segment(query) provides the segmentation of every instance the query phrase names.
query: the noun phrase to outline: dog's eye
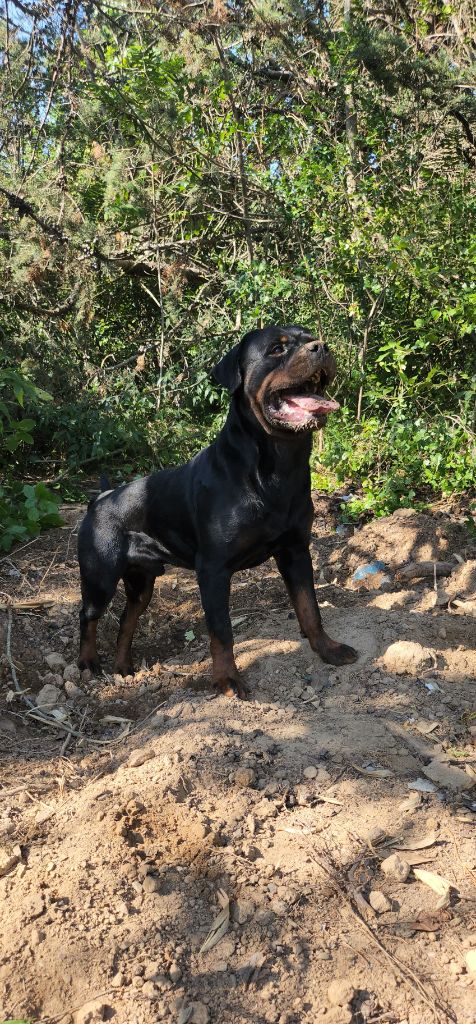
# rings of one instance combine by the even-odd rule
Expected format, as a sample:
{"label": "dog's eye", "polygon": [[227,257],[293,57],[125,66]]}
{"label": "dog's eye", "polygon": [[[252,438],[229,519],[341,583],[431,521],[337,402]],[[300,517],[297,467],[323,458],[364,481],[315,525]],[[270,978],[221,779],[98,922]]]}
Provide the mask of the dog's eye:
{"label": "dog's eye", "polygon": [[283,354],[286,350],[286,344],[279,342],[272,346],[268,351],[268,355],[279,355]]}

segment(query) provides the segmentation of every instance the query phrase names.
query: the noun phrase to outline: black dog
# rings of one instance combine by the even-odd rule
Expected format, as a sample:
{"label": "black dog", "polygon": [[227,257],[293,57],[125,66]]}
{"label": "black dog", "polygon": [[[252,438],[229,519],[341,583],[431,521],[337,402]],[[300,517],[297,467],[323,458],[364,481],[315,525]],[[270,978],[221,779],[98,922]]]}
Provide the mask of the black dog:
{"label": "black dog", "polygon": [[324,632],[314,589],[309,543],[313,512],[311,500],[309,463],[312,430],[323,427],[328,413],[338,408],[337,403],[324,397],[326,385],[335,377],[335,361],[327,346],[301,327],[271,327],[251,332],[216,365],[213,377],[233,394],[227,421],[213,444],[182,467],[161,471],[100,495],[90,506],[80,529],[78,549],[82,590],[80,668],[100,669],[96,647],[96,624],[106,609],[122,577],[128,602],[121,617],[115,669],[125,675],[133,672],[131,642],[139,618],[151,600],[155,577],[162,574],[166,563],[196,570],[210,641],[214,685],[220,692],[246,697],[235,662],[229,610],[230,578],[237,570],[259,565],[273,555],[286,585],[302,631],[324,661],[337,665],[353,662],[358,654],[349,646],[335,642]]}

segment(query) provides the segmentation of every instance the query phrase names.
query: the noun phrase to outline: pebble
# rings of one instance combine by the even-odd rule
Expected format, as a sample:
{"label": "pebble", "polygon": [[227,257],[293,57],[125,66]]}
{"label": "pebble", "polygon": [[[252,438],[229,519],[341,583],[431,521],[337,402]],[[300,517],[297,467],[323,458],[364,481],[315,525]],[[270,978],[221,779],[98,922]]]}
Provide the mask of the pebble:
{"label": "pebble", "polygon": [[50,684],[45,684],[36,696],[36,706],[45,710],[49,710],[57,706],[59,702],[64,702],[64,697],[59,688]]}
{"label": "pebble", "polygon": [[169,976],[171,980],[174,984],[178,982],[182,977],[182,971],[179,965],[175,962],[170,965],[169,971]]}
{"label": "pebble", "polygon": [[34,948],[38,946],[46,938],[45,932],[36,927],[32,929],[30,937],[30,946]]}
{"label": "pebble", "polygon": [[51,672],[47,672],[43,677],[43,684],[49,684],[61,688],[64,683],[63,676],[59,673]]}
{"label": "pebble", "polygon": [[391,901],[380,891],[376,890],[372,890],[369,894],[368,902],[373,909],[378,913],[384,913],[391,910]]}
{"label": "pebble", "polygon": [[251,768],[240,768],[235,772],[233,777],[235,784],[241,788],[253,787],[256,783],[256,772]]}
{"label": "pebble", "polygon": [[422,769],[425,775],[436,784],[448,789],[455,791],[469,789],[471,785],[471,780],[464,770],[453,766],[444,764],[437,759],[433,759],[427,766]]}
{"label": "pebble", "polygon": [[60,671],[62,672],[66,665],[65,659],[60,653],[56,652],[49,652],[45,657],[45,661],[49,668],[53,671]]}
{"label": "pebble", "polygon": [[407,673],[417,675],[424,669],[433,663],[431,652],[420,644],[412,641],[397,641],[389,646],[383,655],[382,660],[386,670],[399,675]]}
{"label": "pebble", "polygon": [[155,756],[155,751],[148,749],[138,748],[130,752],[128,760],[128,766],[134,768],[139,767]]}
{"label": "pebble", "polygon": [[5,849],[0,848],[0,877],[2,877],[15,867],[20,858],[20,855],[13,852],[9,852]]}
{"label": "pebble", "polygon": [[81,678],[81,672],[78,666],[74,663],[70,663],[69,665],[66,665],[63,671],[63,680],[75,683],[79,683]]}
{"label": "pebble", "polygon": [[465,961],[468,972],[472,974],[476,974],[476,949],[471,949],[466,953],[465,957]]}
{"label": "pebble", "polygon": [[306,767],[303,772],[303,776],[308,780],[316,778],[318,771],[317,767],[311,765]]}
{"label": "pebble", "polygon": [[393,854],[382,861],[380,867],[384,874],[391,878],[392,878],[399,882],[405,882],[410,872],[410,866],[407,861],[406,861],[397,854]]}
{"label": "pebble", "polygon": [[73,1014],[74,1024],[99,1024],[106,1019],[106,1014],[114,1013],[113,1008],[106,1004],[100,997],[85,1004]]}
{"label": "pebble", "polygon": [[447,632],[444,626],[441,626],[438,630],[438,634],[439,638],[444,639],[446,638],[447,634]]}
{"label": "pebble", "polygon": [[345,1007],[349,1005],[355,994],[354,986],[345,978],[337,978],[332,981],[328,987],[327,992],[328,999],[331,1006]]}
{"label": "pebble", "polygon": [[159,881],[151,875],[146,875],[142,884],[143,891],[148,894],[159,891]]}
{"label": "pebble", "polygon": [[234,904],[232,910],[232,917],[235,922],[241,925],[245,923],[252,915],[255,909],[255,905],[252,900],[242,899],[238,898]]}
{"label": "pebble", "polygon": [[143,985],[141,990],[142,994],[146,999],[153,1000],[158,994],[155,986],[152,981],[146,981]]}
{"label": "pebble", "polygon": [[85,692],[72,680],[66,680],[64,686],[65,691],[67,695],[70,699],[79,699],[85,696]]}
{"label": "pebble", "polygon": [[118,988],[123,986],[124,982],[124,976],[121,972],[117,972],[112,978],[111,982],[112,986]]}
{"label": "pebble", "polygon": [[348,1007],[339,1007],[341,1006],[331,1008],[323,1019],[328,1024],[351,1024],[353,1017],[352,1010]]}
{"label": "pebble", "polygon": [[194,1002],[190,1005],[192,1006],[192,1014],[189,1020],[190,1024],[208,1024],[209,1018],[209,1011],[205,1004],[201,1002]]}

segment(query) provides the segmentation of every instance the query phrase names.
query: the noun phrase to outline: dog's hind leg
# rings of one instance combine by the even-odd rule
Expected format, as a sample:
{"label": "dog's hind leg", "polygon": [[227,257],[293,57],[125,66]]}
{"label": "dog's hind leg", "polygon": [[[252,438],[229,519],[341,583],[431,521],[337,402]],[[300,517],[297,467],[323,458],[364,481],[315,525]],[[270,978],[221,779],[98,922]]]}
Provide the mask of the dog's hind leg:
{"label": "dog's hind leg", "polygon": [[124,676],[134,673],[131,648],[133,636],[140,616],[145,611],[151,600],[154,588],[155,576],[137,568],[130,568],[124,573],[123,578],[127,601],[126,606],[121,616],[117,644],[115,664],[115,671]]}
{"label": "dog's hind leg", "polygon": [[83,603],[79,614],[80,622],[80,646],[78,664],[81,670],[88,669],[94,674],[101,673],[101,666],[97,651],[97,644],[96,635],[98,622],[106,610],[116,590],[117,581],[110,581],[110,585],[106,586],[82,579],[82,587]]}

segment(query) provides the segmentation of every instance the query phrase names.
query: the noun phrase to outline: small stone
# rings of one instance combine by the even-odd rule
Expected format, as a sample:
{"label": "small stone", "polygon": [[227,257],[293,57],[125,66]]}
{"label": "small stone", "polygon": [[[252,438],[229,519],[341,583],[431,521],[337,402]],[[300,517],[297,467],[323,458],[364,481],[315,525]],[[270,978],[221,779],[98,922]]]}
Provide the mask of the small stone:
{"label": "small stone", "polygon": [[124,982],[124,976],[121,972],[117,972],[113,977],[111,981],[112,986],[118,988],[123,986]]}
{"label": "small stone", "polygon": [[309,780],[316,778],[318,771],[317,767],[310,765],[304,769],[303,774],[304,777]]}
{"label": "small stone", "polygon": [[407,861],[406,861],[397,854],[393,854],[382,861],[380,866],[383,873],[389,877],[394,879],[399,882],[404,882],[408,877],[410,870],[410,866]]}
{"label": "small stone", "polygon": [[145,964],[144,969],[144,979],[147,981],[155,981],[160,974],[160,969],[158,963],[154,961],[150,961]]}
{"label": "small stone", "polygon": [[466,953],[465,958],[466,968],[470,974],[476,974],[476,949],[471,949]]}
{"label": "small stone", "polygon": [[64,702],[64,697],[59,689],[55,686],[46,683],[40,690],[36,697],[36,706],[46,711],[50,710],[58,706],[59,703]]}
{"label": "small stone", "polygon": [[237,899],[232,908],[232,917],[235,922],[241,925],[245,923],[253,915],[256,906],[252,900],[242,899]]}
{"label": "small stone", "polygon": [[48,672],[43,676],[43,684],[49,684],[55,686],[59,688],[63,687],[64,682],[63,677],[60,673]]}
{"label": "small stone", "polygon": [[75,683],[79,683],[81,678],[81,673],[79,667],[75,663],[71,663],[68,665],[66,665],[63,671],[63,680]]}
{"label": "small stone", "polygon": [[64,686],[65,691],[67,695],[70,699],[79,699],[84,697],[85,693],[74,681],[70,680],[66,680]]}
{"label": "small stone", "polygon": [[273,898],[270,902],[269,906],[271,911],[277,916],[281,917],[285,915],[287,910],[287,906],[285,902],[278,898]]}
{"label": "small stone", "polygon": [[179,965],[175,962],[170,965],[169,971],[169,976],[171,980],[174,984],[178,982],[182,977],[182,971]]}
{"label": "small stone", "polygon": [[412,641],[407,641],[403,640],[390,644],[382,657],[382,661],[386,670],[398,674],[407,674],[418,675],[423,669],[433,665],[433,660],[432,653],[420,644]]}
{"label": "small stone", "polygon": [[190,1024],[208,1024],[209,1018],[209,1013],[208,1009],[204,1003],[200,1002],[194,1002],[191,1004],[192,1008],[192,1014],[190,1018],[189,1017]]}
{"label": "small stone", "polygon": [[153,1000],[158,995],[157,990],[155,986],[152,981],[146,981],[143,985],[141,990],[142,994],[146,999]]}
{"label": "small stone", "polygon": [[153,750],[141,748],[137,748],[130,753],[128,760],[128,766],[134,768],[139,767],[155,756],[155,752]]}
{"label": "small stone", "polygon": [[92,681],[93,675],[92,671],[88,668],[87,668],[81,671],[81,681],[84,683],[88,683]]}
{"label": "small stone", "polygon": [[142,888],[144,892],[150,894],[159,891],[159,882],[156,878],[151,875],[146,875],[142,884]]}
{"label": "small stone", "polygon": [[345,1007],[349,1005],[355,994],[354,986],[345,978],[339,978],[333,980],[328,987],[327,992],[328,999],[331,1006]]}
{"label": "small stone", "polygon": [[45,932],[40,929],[36,927],[32,929],[30,937],[30,946],[34,948],[38,946],[46,938]]}
{"label": "small stone", "polygon": [[469,789],[472,783],[470,778],[463,769],[444,764],[437,759],[434,759],[426,766],[422,768],[423,773],[432,781],[438,785],[454,791]]}
{"label": "small stone", "polygon": [[52,671],[58,671],[62,672],[65,667],[66,663],[64,657],[60,653],[56,652],[51,652],[45,656],[45,661],[46,663]]}
{"label": "small stone", "polygon": [[106,1015],[110,1013],[112,1008],[100,998],[98,998],[85,1004],[73,1014],[74,1024],[99,1024],[106,1019]]}
{"label": "small stone", "polygon": [[372,890],[369,894],[368,902],[375,911],[380,914],[391,910],[391,901],[380,891],[376,890]]}
{"label": "small stone", "polygon": [[13,852],[8,852],[5,848],[0,848],[0,876],[1,878],[14,868],[20,859],[20,856]]}
{"label": "small stone", "polygon": [[241,788],[253,787],[256,783],[256,774],[253,768],[239,768],[234,774],[234,783]]}
{"label": "small stone", "polygon": [[442,639],[446,639],[447,633],[446,628],[442,625],[438,630],[438,637]]}
{"label": "small stone", "polygon": [[339,1006],[337,1007],[332,1007],[323,1019],[326,1024],[351,1024],[353,1017],[352,1010],[348,1007],[343,1007]]}

